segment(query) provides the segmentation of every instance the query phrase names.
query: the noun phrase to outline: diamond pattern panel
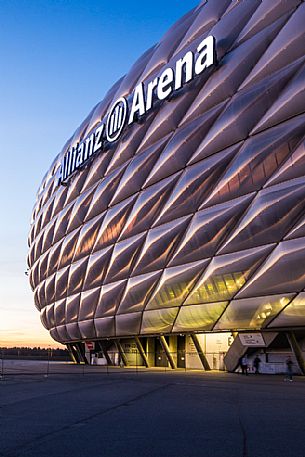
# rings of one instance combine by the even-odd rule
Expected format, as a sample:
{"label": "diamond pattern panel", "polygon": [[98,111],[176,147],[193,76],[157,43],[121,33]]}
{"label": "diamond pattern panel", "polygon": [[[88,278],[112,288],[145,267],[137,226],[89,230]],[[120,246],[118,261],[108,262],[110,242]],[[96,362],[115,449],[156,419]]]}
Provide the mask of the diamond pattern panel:
{"label": "diamond pattern panel", "polygon": [[[304,326],[305,252],[305,60],[304,47],[305,25],[305,3],[298,0],[211,0],[201,3],[172,26],[161,40],[138,59],[129,72],[110,88],[104,99],[96,105],[53,161],[38,190],[29,233],[29,279],[42,322],[54,339],[63,342],[176,332],[272,329]],[[73,175],[65,187],[58,184],[60,164],[66,151],[87,137],[106,114],[113,102],[123,95],[129,99],[137,84],[150,82],[190,50],[194,51],[208,35],[214,35],[216,42],[217,63],[185,85],[166,101],[158,103],[141,119],[124,129],[120,139]]]}

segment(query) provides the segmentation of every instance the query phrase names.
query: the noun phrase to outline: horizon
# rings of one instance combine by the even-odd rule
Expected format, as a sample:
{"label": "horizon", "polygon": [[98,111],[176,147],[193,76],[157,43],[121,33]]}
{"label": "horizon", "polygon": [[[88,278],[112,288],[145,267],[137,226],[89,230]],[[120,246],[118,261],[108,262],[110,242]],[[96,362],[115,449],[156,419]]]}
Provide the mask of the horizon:
{"label": "horizon", "polygon": [[157,0],[152,10],[150,2],[143,2],[140,9],[135,0],[127,3],[120,1],[113,5],[105,2],[77,0],[73,3],[62,0],[50,1],[3,0],[0,9],[6,19],[3,27],[0,48],[4,57],[4,67],[0,77],[0,88],[3,102],[1,112],[1,148],[3,152],[4,188],[1,198],[2,213],[7,219],[1,228],[2,254],[0,267],[2,280],[0,288],[0,346],[63,347],[60,343],[55,342],[41,324],[26,274],[27,238],[30,228],[31,213],[39,185],[45,173],[65,143],[94,106],[101,100],[107,91],[133,64],[139,56],[160,39],[172,24],[184,14],[200,2],[190,0],[182,4],[176,0],[170,0],[165,3]]}

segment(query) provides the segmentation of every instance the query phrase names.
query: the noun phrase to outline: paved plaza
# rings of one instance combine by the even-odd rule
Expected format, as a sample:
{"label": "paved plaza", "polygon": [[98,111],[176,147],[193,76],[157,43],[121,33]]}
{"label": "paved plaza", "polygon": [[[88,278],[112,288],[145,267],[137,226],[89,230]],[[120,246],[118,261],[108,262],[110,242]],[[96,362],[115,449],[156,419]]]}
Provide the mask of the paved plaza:
{"label": "paved plaza", "polygon": [[151,370],[114,369],[110,371],[86,368],[65,364],[53,364],[47,369],[45,362],[33,363],[23,362],[24,366],[13,363],[0,382],[0,457],[158,457],[258,457],[264,456],[283,457],[305,457],[304,435],[305,429],[305,378],[296,377],[293,382],[284,382],[283,376],[246,376],[216,372],[207,373],[175,371],[160,372]]}

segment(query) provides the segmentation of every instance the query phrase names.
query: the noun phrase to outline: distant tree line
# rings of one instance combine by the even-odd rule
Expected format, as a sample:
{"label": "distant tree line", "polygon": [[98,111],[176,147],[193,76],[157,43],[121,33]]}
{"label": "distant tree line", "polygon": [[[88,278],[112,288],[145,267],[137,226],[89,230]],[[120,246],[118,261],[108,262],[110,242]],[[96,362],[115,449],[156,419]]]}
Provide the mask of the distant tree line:
{"label": "distant tree line", "polygon": [[33,348],[29,347],[0,347],[0,357],[7,358],[29,358],[45,360],[69,360],[69,355],[67,349],[57,348],[42,348],[38,346]]}

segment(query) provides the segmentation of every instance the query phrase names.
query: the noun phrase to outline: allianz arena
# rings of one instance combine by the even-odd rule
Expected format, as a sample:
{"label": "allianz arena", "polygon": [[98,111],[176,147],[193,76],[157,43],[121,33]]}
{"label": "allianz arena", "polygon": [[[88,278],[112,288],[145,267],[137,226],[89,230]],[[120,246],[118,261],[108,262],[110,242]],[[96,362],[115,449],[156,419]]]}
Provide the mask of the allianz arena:
{"label": "allianz arena", "polygon": [[144,366],[191,366],[191,359],[179,356],[193,351],[202,367],[212,368],[202,337],[224,335],[232,344],[225,349],[224,360],[227,369],[234,370],[241,355],[270,350],[291,351],[300,370],[304,372],[303,347],[305,332],[305,4],[300,0],[210,0],[204,1],[174,24],[159,42],[140,57],[125,76],[118,80],[67,142],[48,170],[38,191],[30,228],[28,261],[30,282],[42,322],[55,340],[66,345],[77,362],[88,362],[93,353],[111,363],[120,363],[110,353],[116,349],[124,365],[132,364],[135,353]]}

